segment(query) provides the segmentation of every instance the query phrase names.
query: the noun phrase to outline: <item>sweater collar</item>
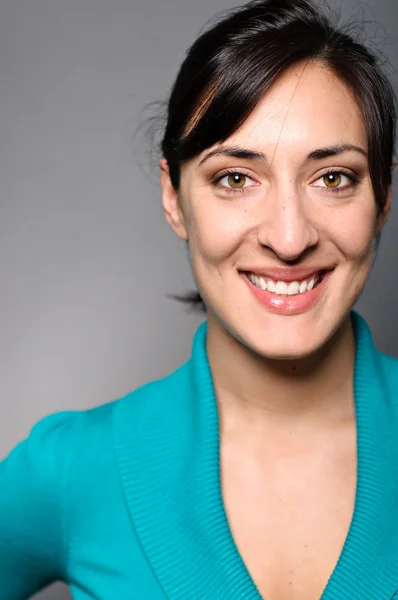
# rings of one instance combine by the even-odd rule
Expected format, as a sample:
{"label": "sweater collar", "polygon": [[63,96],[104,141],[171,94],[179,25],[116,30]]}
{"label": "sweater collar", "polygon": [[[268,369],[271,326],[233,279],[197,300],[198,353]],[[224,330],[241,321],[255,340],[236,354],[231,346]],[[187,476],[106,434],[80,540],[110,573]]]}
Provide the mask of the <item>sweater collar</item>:
{"label": "sweater collar", "polygon": [[[217,405],[206,350],[207,323],[202,323],[194,338],[191,359],[173,374],[162,380],[149,384],[127,396],[115,405],[115,446],[122,484],[132,520],[143,549],[168,600],[233,598],[237,600],[262,600],[260,595],[235,545],[228,523],[222,499],[219,464],[219,426]],[[393,439],[396,434],[395,408],[389,396],[382,371],[381,354],[375,349],[370,331],[364,319],[353,311],[351,315],[355,336],[354,392],[357,428],[357,486],[354,513],[342,552],[320,600],[363,599],[391,600],[398,590],[398,520],[395,515],[398,504],[398,470]]]}

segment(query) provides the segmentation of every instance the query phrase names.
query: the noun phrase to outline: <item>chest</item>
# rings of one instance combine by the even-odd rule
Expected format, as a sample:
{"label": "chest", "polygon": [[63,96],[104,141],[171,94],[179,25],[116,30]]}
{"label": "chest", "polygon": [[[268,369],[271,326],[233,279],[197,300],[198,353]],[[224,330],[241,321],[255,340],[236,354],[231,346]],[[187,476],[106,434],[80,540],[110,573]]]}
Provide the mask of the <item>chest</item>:
{"label": "chest", "polygon": [[339,437],[339,445],[334,445],[332,441],[317,444],[302,451],[291,448],[264,458],[261,453],[242,449],[238,452],[234,445],[221,447],[221,468],[223,500],[231,532],[239,552],[262,597],[266,600],[285,600],[290,597],[296,600],[319,600],[337,563],[349,529],[355,504],[356,472],[356,439],[354,429]]}

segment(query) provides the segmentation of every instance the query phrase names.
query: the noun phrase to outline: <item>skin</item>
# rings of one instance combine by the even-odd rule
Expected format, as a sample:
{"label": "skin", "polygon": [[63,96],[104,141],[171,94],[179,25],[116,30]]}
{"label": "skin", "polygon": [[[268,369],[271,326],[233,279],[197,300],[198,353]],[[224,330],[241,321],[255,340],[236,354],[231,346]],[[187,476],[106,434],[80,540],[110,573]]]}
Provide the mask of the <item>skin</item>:
{"label": "skin", "polygon": [[[216,156],[202,160],[215,145],[182,166],[180,190],[176,191],[171,184],[165,159],[160,160],[163,205],[167,222],[181,239],[188,240],[193,273],[208,310],[208,351],[216,385],[232,404],[244,409],[245,414],[253,408],[281,414],[283,418],[299,413],[329,413],[332,407],[337,410],[335,398],[351,379],[354,347],[349,312],[363,290],[371,269],[373,240],[386,222],[391,202],[391,191],[383,214],[378,217],[366,157],[354,150],[320,160],[307,160],[307,155],[315,149],[344,143],[356,145],[366,152],[367,142],[363,119],[349,89],[324,65],[308,61],[299,63],[285,71],[267,91],[247,120],[222,146],[234,145],[264,153],[267,159],[253,160]],[[249,265],[269,267],[318,265],[333,269],[321,299],[316,306],[299,315],[277,315],[268,310],[255,299],[238,272]],[[342,168],[358,177],[356,186],[343,173],[339,186],[346,189],[338,193],[329,190],[323,177],[330,168]],[[232,193],[226,191],[232,186],[225,176],[217,188],[211,181],[229,167],[245,175],[243,191]],[[319,401],[320,385],[323,400]],[[292,384],[296,392],[292,398]]]}
{"label": "skin", "polygon": [[[308,154],[316,149],[339,144],[352,144],[367,151],[366,133],[362,116],[349,89],[322,64],[306,61],[289,68],[276,80],[238,131],[221,145],[237,146],[263,153],[266,158],[251,160],[216,155],[203,161],[214,145],[182,166],[180,190],[173,190],[165,158],[160,161],[162,197],[166,220],[181,239],[188,240],[194,277],[208,310],[207,350],[219,409],[220,429],[220,465],[223,499],[231,532],[241,555],[262,596],[276,600],[318,600],[339,557],[352,518],[356,485],[356,429],[353,392],[354,338],[349,313],[363,289],[371,271],[373,241],[386,222],[391,205],[391,189],[384,212],[378,216],[365,154],[352,150],[327,158],[308,160]],[[258,302],[238,272],[252,265],[268,267],[303,266],[333,268],[319,302],[303,314],[288,315],[275,314]],[[234,185],[226,175],[217,187],[212,181],[230,167],[243,174],[243,192],[228,193],[225,188]],[[354,185],[344,173],[336,184],[344,190],[338,193],[328,190],[326,174],[332,169],[343,169],[359,179]]]}

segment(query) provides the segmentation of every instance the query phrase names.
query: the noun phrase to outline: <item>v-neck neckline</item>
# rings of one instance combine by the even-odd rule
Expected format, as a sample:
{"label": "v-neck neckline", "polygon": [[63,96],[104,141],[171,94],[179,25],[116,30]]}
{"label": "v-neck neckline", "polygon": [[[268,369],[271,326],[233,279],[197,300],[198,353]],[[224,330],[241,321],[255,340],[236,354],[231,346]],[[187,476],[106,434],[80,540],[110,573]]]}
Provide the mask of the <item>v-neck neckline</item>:
{"label": "v-neck neckline", "polygon": [[[218,408],[206,351],[207,322],[199,327],[194,339],[191,360],[166,379],[151,383],[123,399],[115,409],[115,444],[122,483],[132,519],[143,548],[167,597],[171,600],[206,599],[263,600],[237,548],[230,529],[222,496],[220,473],[220,440]],[[398,498],[385,492],[389,476],[398,477],[398,468],[394,456],[384,456],[379,443],[390,430],[393,414],[383,384],[383,376],[369,328],[363,319],[354,310],[351,314],[355,337],[354,393],[357,431],[357,484],[354,513],[342,551],[320,600],[364,599],[390,600],[398,589],[398,525],[387,519],[386,515],[394,514]],[[386,539],[390,545],[386,554]]]}

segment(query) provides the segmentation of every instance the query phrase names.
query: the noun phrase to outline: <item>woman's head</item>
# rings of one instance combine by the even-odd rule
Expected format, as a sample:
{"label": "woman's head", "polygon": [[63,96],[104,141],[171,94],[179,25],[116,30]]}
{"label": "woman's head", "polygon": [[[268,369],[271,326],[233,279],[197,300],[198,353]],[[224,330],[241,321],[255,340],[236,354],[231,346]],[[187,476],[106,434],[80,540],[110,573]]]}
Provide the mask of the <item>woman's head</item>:
{"label": "woman's head", "polygon": [[[224,19],[194,42],[180,70],[169,100],[166,130],[162,142],[162,190],[166,218],[178,235],[188,241],[194,276],[210,318],[256,352],[273,358],[306,356],[322,345],[337,329],[361,293],[371,268],[373,246],[388,214],[391,196],[391,169],[395,135],[395,106],[393,93],[374,56],[345,33],[332,26],[324,14],[308,0],[268,0],[250,3]],[[300,292],[313,278],[324,277],[314,291]],[[288,290],[277,281],[295,282]]]}

